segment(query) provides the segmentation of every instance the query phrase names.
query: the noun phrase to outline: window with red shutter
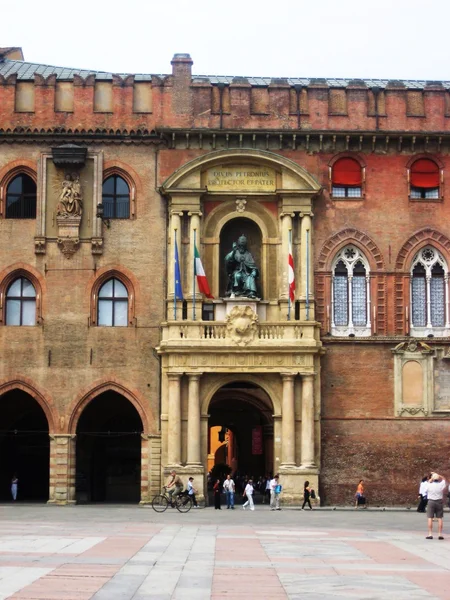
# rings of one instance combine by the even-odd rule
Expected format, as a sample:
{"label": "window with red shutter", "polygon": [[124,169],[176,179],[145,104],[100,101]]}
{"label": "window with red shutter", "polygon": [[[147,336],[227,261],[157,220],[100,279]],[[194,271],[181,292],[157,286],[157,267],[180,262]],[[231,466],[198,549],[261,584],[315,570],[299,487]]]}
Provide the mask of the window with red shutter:
{"label": "window with red shutter", "polygon": [[362,169],[360,163],[356,160],[352,158],[341,158],[336,161],[332,168],[332,196],[337,198],[341,197],[356,198],[362,197],[362,184],[363,180],[362,175]]}
{"label": "window with red shutter", "polygon": [[433,161],[429,159],[418,159],[412,164],[410,172],[410,197],[413,199],[436,199],[440,198],[440,170],[438,165]]}

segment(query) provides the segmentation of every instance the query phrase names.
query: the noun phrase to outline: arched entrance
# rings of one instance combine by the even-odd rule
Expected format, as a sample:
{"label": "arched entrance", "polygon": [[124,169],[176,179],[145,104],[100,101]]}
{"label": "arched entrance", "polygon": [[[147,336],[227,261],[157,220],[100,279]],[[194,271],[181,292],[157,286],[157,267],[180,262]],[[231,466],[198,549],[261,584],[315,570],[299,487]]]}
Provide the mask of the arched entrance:
{"label": "arched entrance", "polygon": [[141,434],[143,430],[142,421],[136,409],[128,399],[114,391],[106,391],[92,400],[83,411],[78,422],[76,430],[76,502],[140,502],[141,463]]}
{"label": "arched entrance", "polygon": [[37,401],[25,391],[18,389],[13,389],[0,396],[0,497],[0,501],[11,500],[11,479],[15,474],[19,480],[17,501],[47,501],[49,497],[49,466],[50,450],[49,427],[46,415]]}
{"label": "arched entrance", "polygon": [[226,384],[215,393],[209,405],[208,470],[212,469],[219,461],[223,461],[230,467],[238,485],[244,481],[246,477],[252,477],[255,482],[273,472],[273,464],[274,460],[273,449],[274,434],[273,429],[273,409],[271,400],[265,391],[255,383],[244,381],[237,381]]}

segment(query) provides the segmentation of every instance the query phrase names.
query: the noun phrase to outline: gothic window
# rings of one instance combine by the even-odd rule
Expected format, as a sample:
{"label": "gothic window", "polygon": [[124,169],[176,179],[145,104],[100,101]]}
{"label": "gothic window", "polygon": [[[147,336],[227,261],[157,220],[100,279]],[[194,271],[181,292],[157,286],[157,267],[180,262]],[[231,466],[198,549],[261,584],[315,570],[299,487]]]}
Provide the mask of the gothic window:
{"label": "gothic window", "polygon": [[100,287],[98,295],[98,317],[97,322],[99,326],[128,326],[128,291],[125,285],[117,278],[111,278]]}
{"label": "gothic window", "polygon": [[5,319],[6,325],[17,326],[32,326],[36,325],[36,292],[32,283],[24,277],[19,277],[12,282],[9,286],[6,293],[6,312]]}
{"label": "gothic window", "polygon": [[6,196],[6,218],[23,219],[36,219],[36,184],[30,176],[23,174],[19,174],[11,180],[7,187]]}
{"label": "gothic window", "polygon": [[410,199],[438,199],[441,197],[440,190],[440,170],[438,165],[433,160],[425,158],[416,160],[412,165],[410,169]]}
{"label": "gothic window", "polygon": [[105,219],[128,219],[130,216],[130,189],[126,180],[118,175],[114,174],[106,178],[103,184],[102,194],[103,214]]}
{"label": "gothic window", "polygon": [[411,317],[411,324],[414,335],[428,335],[438,333],[439,329],[449,328],[447,305],[448,301],[448,271],[446,263],[442,255],[431,246],[427,246],[419,251],[414,258],[411,271],[411,300],[412,304]]}
{"label": "gothic window", "polygon": [[337,160],[333,165],[331,171],[331,176],[332,194],[333,198],[361,198],[363,195],[362,191],[363,181],[363,177],[361,164],[354,158],[343,157]]}
{"label": "gothic window", "polygon": [[371,331],[370,316],[369,267],[367,260],[356,246],[351,245],[342,249],[336,256],[333,264],[332,303],[332,334],[337,335],[370,335]]}

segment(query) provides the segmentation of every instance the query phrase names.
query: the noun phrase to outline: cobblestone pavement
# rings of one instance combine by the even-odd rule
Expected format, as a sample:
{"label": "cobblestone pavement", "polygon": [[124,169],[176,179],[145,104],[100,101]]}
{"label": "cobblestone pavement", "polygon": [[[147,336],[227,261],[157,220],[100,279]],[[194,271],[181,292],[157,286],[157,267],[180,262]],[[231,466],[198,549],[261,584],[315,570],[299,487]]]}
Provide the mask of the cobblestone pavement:
{"label": "cobblestone pavement", "polygon": [[156,600],[257,599],[360,600],[381,600],[450,599],[450,540],[426,540],[426,518],[414,511],[336,511],[287,509],[271,513],[266,506],[258,506],[254,512],[244,511],[238,505],[235,510],[193,510],[185,516],[172,509],[158,515],[146,507],[92,506],[61,507],[22,505],[8,506],[0,506],[0,599],[31,600]]}

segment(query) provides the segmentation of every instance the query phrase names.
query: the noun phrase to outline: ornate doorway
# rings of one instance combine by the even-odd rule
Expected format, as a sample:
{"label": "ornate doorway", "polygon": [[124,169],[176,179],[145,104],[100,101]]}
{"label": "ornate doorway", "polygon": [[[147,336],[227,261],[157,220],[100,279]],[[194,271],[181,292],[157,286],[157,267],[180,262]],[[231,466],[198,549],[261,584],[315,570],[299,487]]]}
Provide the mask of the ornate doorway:
{"label": "ornate doorway", "polygon": [[237,482],[251,476],[255,482],[273,472],[274,455],[273,450],[274,435],[273,428],[273,409],[271,400],[265,391],[254,383],[245,381],[236,381],[225,385],[215,393],[209,405],[208,440],[208,471],[222,461],[230,468]]}

